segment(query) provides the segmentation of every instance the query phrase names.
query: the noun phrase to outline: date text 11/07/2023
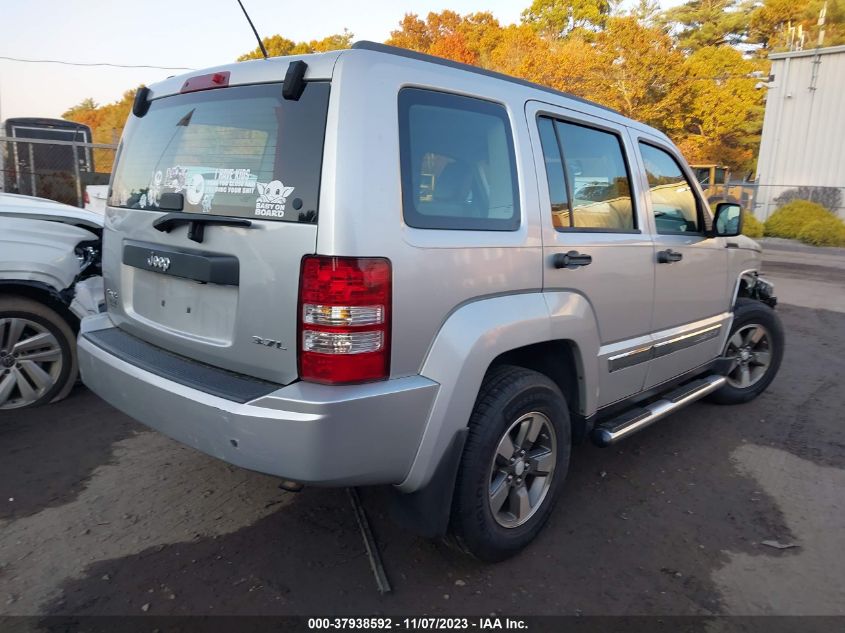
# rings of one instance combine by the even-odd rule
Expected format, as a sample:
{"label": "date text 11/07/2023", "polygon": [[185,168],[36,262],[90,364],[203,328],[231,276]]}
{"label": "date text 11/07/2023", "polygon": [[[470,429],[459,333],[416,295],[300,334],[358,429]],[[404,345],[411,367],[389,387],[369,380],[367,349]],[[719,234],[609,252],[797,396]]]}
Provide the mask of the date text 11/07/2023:
{"label": "date text 11/07/2023", "polygon": [[308,618],[308,630],[336,630],[340,629],[357,630],[474,630],[485,631],[508,630],[526,630],[528,626],[525,620],[518,618],[513,618],[489,616],[469,618],[465,617],[408,617],[404,618],[374,617]]}

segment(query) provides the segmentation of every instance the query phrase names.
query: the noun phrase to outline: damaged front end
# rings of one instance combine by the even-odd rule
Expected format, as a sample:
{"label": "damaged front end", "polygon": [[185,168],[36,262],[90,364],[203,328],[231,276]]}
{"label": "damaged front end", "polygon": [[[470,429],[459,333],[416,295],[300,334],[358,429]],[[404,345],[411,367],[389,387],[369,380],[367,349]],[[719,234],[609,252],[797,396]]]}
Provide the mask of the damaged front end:
{"label": "damaged front end", "polygon": [[753,299],[761,302],[773,308],[777,305],[777,298],[774,294],[774,285],[756,272],[750,272],[743,275],[740,281],[738,296]]}

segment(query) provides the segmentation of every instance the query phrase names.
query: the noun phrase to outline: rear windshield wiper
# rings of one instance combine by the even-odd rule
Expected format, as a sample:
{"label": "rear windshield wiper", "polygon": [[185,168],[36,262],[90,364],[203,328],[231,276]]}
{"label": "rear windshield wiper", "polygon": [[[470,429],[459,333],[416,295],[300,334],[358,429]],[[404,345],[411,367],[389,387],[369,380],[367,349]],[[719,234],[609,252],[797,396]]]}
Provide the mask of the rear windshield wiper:
{"label": "rear windshield wiper", "polygon": [[199,243],[203,242],[205,226],[209,224],[242,227],[252,227],[252,222],[248,219],[226,216],[201,215],[194,213],[177,212],[168,214],[158,218],[153,223],[153,227],[160,231],[169,233],[173,228],[182,224],[189,224],[188,239]]}

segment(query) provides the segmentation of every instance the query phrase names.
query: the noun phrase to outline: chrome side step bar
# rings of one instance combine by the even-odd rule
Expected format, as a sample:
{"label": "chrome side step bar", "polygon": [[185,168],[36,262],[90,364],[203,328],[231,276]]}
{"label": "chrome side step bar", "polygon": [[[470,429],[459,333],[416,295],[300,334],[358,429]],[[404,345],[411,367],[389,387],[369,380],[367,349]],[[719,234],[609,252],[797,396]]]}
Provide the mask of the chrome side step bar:
{"label": "chrome side step bar", "polygon": [[634,409],[598,425],[592,431],[592,440],[599,446],[606,447],[642,429],[693,402],[698,400],[722,387],[726,382],[726,377],[721,375],[712,375],[688,383],[665,394],[659,399],[644,407]]}

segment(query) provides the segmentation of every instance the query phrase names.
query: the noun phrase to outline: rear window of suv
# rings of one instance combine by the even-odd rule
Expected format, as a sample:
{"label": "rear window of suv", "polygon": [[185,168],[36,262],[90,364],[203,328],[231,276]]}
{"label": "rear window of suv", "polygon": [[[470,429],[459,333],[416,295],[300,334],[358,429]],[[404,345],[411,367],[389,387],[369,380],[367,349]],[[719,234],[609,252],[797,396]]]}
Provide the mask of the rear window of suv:
{"label": "rear window of suv", "polygon": [[233,87],[176,95],[152,101],[145,117],[131,117],[124,133],[111,191],[110,204],[119,207],[165,211],[173,210],[160,208],[163,194],[182,194],[183,211],[269,220],[315,223],[317,218],[319,186],[330,86],[329,82],[310,82],[298,101],[283,99],[281,84],[265,84]]}
{"label": "rear window of suv", "polygon": [[512,231],[518,229],[520,221],[517,177],[511,128],[507,112],[503,105],[474,98],[415,88],[405,88],[399,92],[399,120],[403,205],[403,215],[406,224],[415,228]]}

